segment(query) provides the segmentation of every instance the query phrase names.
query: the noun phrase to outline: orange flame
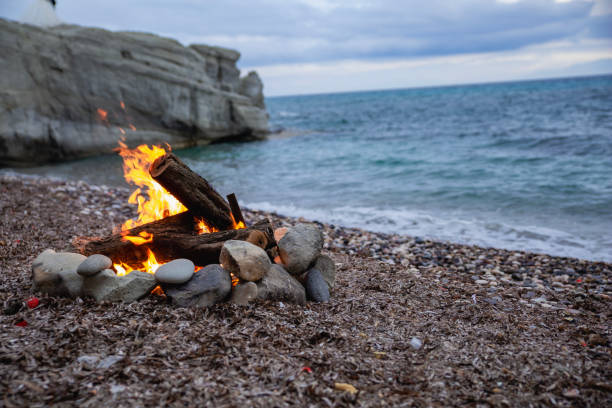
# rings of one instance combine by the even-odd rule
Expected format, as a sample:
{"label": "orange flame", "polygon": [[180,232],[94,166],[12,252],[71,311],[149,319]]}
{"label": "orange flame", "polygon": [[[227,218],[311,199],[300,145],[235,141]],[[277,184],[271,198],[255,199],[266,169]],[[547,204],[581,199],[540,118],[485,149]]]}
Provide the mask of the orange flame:
{"label": "orange flame", "polygon": [[[122,225],[121,230],[125,231],[131,228],[170,216],[187,210],[183,205],[152,178],[149,173],[149,166],[154,160],[166,153],[165,149],[159,146],[152,146],[142,145],[130,150],[124,143],[119,142],[120,147],[117,149],[124,161],[123,166],[125,180],[138,187],[129,198],[129,203],[138,205],[138,217],[134,219],[129,219]],[[123,276],[134,270],[139,270],[153,274],[161,264],[157,261],[153,252],[147,247],[148,259],[140,265],[130,265],[120,262],[113,265],[119,276]],[[126,235],[122,238],[137,245],[141,245],[152,242],[154,235],[143,231],[137,236]]]}
{"label": "orange flame", "polygon": [[117,149],[124,161],[123,166],[125,180],[139,187],[131,195],[128,201],[129,203],[138,205],[138,216],[136,220],[127,220],[122,226],[122,230],[126,230],[147,223],[161,219],[168,216],[174,215],[187,210],[175,197],[170,194],[149,175],[149,167],[152,162],[166,153],[165,149],[159,146],[154,146],[150,147],[146,145],[139,146],[134,149],[129,149],[124,143],[119,142],[120,148]]}
{"label": "orange flame", "polygon": [[203,218],[195,218],[196,223],[197,221],[196,230],[199,235],[214,232],[218,232],[219,230],[213,227],[209,226]]}
{"label": "orange flame", "polygon": [[237,286],[239,282],[239,278],[232,273],[230,273],[231,278],[232,286],[233,287]]}
{"label": "orange flame", "polygon": [[145,231],[139,232],[139,236],[132,236],[126,235],[122,237],[122,240],[131,242],[136,245],[142,245],[146,243],[149,243],[153,241],[153,234],[151,234]]}
{"label": "orange flame", "polygon": [[135,267],[122,262],[112,264],[114,268],[117,273],[117,276],[123,276],[128,274],[134,270],[138,270],[152,274],[162,265],[157,261],[155,256],[153,252],[147,247],[148,259],[139,266]]}

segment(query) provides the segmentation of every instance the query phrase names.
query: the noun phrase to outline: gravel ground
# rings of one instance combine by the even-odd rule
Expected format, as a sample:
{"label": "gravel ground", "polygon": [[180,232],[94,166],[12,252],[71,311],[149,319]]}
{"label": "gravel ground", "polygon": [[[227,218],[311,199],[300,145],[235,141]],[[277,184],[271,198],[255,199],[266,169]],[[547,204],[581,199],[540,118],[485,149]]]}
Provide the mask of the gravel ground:
{"label": "gravel ground", "polygon": [[[326,234],[325,251],[337,262],[337,284],[330,303],[298,306],[276,302],[260,302],[247,306],[219,305],[206,309],[179,309],[156,295],[134,304],[97,304],[88,298],[76,300],[42,297],[37,308],[18,307],[31,296],[30,263],[44,249],[68,250],[75,235],[103,235],[134,214],[126,190],[53,180],[5,175],[0,176],[0,305],[0,407],[27,406],[387,406],[612,406],[611,316],[611,264],[438,242],[321,224]],[[245,211],[248,221],[268,215],[276,226],[290,225],[301,220],[255,211]],[[336,382],[354,385],[356,394],[337,389]]]}

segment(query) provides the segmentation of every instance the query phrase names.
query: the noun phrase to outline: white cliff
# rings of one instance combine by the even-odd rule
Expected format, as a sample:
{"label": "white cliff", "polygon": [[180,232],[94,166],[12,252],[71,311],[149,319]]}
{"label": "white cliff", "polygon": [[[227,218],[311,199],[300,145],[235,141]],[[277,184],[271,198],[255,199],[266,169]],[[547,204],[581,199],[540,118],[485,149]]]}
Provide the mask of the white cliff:
{"label": "white cliff", "polygon": [[263,101],[262,82],[254,71],[241,79],[236,63],[240,55],[237,51],[202,45],[183,46],[174,40],[150,34],[130,32],[112,32],[102,29],[65,25],[45,29],[0,19],[0,158],[0,164],[11,165],[57,161],[111,152],[122,135],[130,146],[142,143],[169,143],[174,149],[225,140],[248,140],[262,137],[268,132],[268,118]]}

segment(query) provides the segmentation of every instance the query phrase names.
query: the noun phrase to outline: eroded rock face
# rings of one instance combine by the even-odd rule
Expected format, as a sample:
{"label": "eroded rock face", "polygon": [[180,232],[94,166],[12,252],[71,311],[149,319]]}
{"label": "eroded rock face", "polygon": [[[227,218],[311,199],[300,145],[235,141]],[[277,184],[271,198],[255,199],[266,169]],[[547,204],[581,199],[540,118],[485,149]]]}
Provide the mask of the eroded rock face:
{"label": "eroded rock face", "polygon": [[264,101],[263,88],[263,84],[258,74],[254,71],[250,71],[246,76],[240,79],[239,90],[240,93],[249,97],[253,101],[255,105],[261,108],[265,108]]}
{"label": "eroded rock face", "polygon": [[173,304],[182,307],[196,306],[206,307],[224,301],[229,295],[231,291],[231,278],[229,272],[225,270],[219,265],[212,264],[207,266],[193,275],[191,279],[185,283],[180,285],[171,285],[165,284],[161,286],[164,292],[171,300]]}
{"label": "eroded rock face", "polygon": [[264,300],[285,301],[297,304],[305,304],[306,298],[305,288],[292,276],[279,265],[274,264],[268,271],[261,281],[257,282],[258,291],[257,298]]}
{"label": "eroded rock face", "polygon": [[323,236],[321,231],[317,226],[310,224],[299,224],[289,228],[278,242],[279,254],[281,260],[286,270],[292,275],[296,276],[301,274],[306,271],[316,258],[319,256],[323,246]]}
{"label": "eroded rock face", "polygon": [[[240,54],[233,50],[202,45],[183,46],[174,40],[150,34],[130,32],[112,32],[97,28],[62,25],[46,29],[0,19],[0,73],[0,164],[31,164],[113,152],[123,128],[128,146],[168,142],[176,149],[226,139],[248,139],[262,137],[268,130],[268,120],[262,97],[262,84],[256,74],[250,74],[241,80],[236,64]],[[106,116],[98,114],[98,109],[105,110]]]}
{"label": "eroded rock face", "polygon": [[32,289],[53,296],[77,297],[82,295],[82,289],[83,277],[77,273],[77,269],[82,262],[86,260],[86,257],[80,254],[72,253],[56,253],[53,249],[48,249],[43,252],[33,261],[32,268],[32,278],[33,282]]}

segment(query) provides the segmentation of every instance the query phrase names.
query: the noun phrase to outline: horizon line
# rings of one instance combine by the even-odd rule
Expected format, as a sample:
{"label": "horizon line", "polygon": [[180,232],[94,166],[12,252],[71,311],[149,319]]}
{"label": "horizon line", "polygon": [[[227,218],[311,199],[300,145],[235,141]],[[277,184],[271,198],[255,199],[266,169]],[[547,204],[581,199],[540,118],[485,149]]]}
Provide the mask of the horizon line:
{"label": "horizon line", "polygon": [[380,88],[360,89],[345,91],[320,92],[291,94],[281,94],[263,97],[266,99],[305,96],[318,96],[344,94],[391,91],[410,90],[426,89],[445,88],[485,85],[491,85],[543,81],[562,80],[579,79],[612,76],[612,71],[607,73],[601,73],[565,76],[566,75],[547,77],[534,77],[522,79],[502,80],[496,81],[474,82],[470,82],[450,84],[428,85],[418,86],[398,87]]}

